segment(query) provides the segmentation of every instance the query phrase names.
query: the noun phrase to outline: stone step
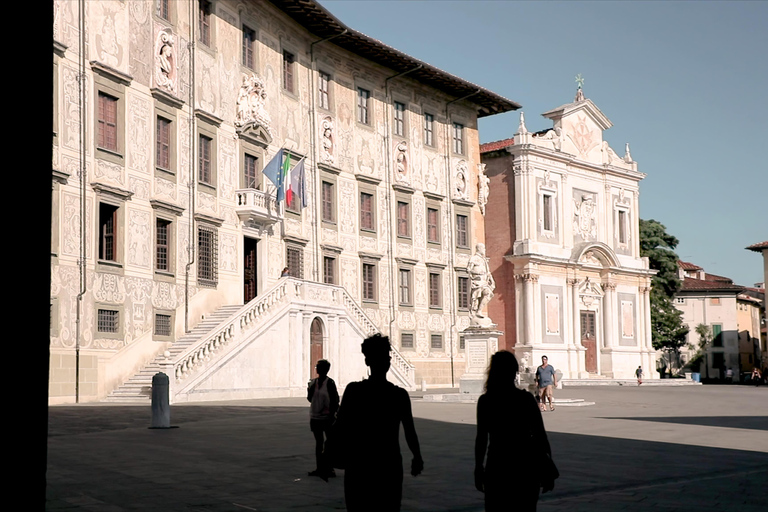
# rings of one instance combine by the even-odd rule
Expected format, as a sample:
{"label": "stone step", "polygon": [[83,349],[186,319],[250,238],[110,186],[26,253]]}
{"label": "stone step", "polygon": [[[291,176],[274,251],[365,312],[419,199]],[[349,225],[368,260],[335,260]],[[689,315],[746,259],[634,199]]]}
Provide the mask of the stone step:
{"label": "stone step", "polygon": [[[151,361],[116,389],[111,392],[104,400],[105,402],[120,403],[140,403],[145,404],[150,402],[152,378],[164,368],[160,365],[166,360],[165,356],[161,354]],[[224,306],[212,313],[207,315],[189,332],[174,342],[168,350],[172,358],[182,353],[200,339],[229,318],[243,306],[237,305]]]}
{"label": "stone step", "polygon": [[[638,386],[637,379],[595,379],[590,378],[586,379],[561,379],[562,387],[600,386]],[[643,379],[642,386],[680,386],[701,385],[701,383],[688,379]]]}
{"label": "stone step", "polygon": [[[480,395],[476,393],[446,393],[442,394],[425,394],[422,398],[423,401],[428,402],[440,402],[463,403],[476,403]],[[555,398],[553,401],[555,406],[575,407],[595,405],[595,402],[589,402],[579,398],[563,399]]]}

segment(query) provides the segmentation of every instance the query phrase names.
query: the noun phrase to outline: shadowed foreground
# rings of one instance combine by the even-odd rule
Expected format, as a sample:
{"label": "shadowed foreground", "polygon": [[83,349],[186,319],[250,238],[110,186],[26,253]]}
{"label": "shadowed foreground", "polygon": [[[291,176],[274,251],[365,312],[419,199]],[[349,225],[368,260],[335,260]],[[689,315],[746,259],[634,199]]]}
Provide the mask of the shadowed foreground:
{"label": "shadowed foreground", "polygon": [[[149,408],[113,406],[58,406],[49,408],[49,434],[47,511],[118,511],[133,510],[180,511],[300,511],[344,510],[342,471],[327,483],[305,475],[314,467],[314,441],[310,430],[305,399],[270,399],[214,405],[173,405],[171,422],[179,429],[149,430]],[[538,511],[671,511],[675,510],[763,512],[765,504],[765,484],[768,480],[768,390],[742,387],[716,388],[704,386],[681,389],[575,389],[558,391],[559,398],[579,397],[598,402],[593,407],[561,408],[544,416],[553,454],[561,474],[554,491],[541,497]],[[482,511],[482,495],[473,488],[474,404],[425,403],[414,398],[413,409],[425,465],[424,473],[418,477],[404,476],[402,510],[407,511]]]}

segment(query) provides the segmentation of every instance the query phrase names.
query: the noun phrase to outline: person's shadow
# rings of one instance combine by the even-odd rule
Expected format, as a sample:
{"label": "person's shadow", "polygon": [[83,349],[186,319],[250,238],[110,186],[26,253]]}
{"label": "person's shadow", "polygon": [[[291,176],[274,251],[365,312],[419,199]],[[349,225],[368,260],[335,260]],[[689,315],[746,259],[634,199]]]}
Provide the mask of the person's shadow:
{"label": "person's shadow", "polygon": [[407,391],[387,381],[386,375],[390,367],[390,344],[387,337],[376,335],[365,340],[362,345],[366,364],[370,369],[370,379],[350,383],[345,390],[332,435],[330,458],[336,467],[345,469],[345,500],[348,511],[399,511],[402,493],[403,470],[399,442],[399,427],[402,423],[407,444],[413,455],[411,474],[415,476],[421,473],[423,466],[418,439],[414,426],[410,400]]}

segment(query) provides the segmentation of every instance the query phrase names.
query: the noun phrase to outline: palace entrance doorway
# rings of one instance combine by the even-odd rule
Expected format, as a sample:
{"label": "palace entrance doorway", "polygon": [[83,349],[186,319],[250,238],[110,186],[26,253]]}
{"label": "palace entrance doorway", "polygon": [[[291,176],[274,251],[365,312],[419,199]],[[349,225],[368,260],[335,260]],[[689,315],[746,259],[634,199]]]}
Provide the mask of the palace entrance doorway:
{"label": "palace entrance doorway", "polygon": [[243,267],[244,303],[248,303],[257,296],[257,246],[258,240],[252,238],[244,237],[244,263]]}

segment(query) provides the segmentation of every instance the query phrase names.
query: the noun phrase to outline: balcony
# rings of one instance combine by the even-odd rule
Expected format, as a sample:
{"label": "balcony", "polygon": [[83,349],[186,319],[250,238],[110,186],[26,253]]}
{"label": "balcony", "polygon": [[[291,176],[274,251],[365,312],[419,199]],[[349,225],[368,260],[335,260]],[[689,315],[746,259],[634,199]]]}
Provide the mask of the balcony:
{"label": "balcony", "polygon": [[267,192],[255,189],[240,189],[236,191],[236,211],[240,219],[246,224],[254,224],[271,225],[278,221],[283,219],[282,209],[273,195],[268,194]]}

